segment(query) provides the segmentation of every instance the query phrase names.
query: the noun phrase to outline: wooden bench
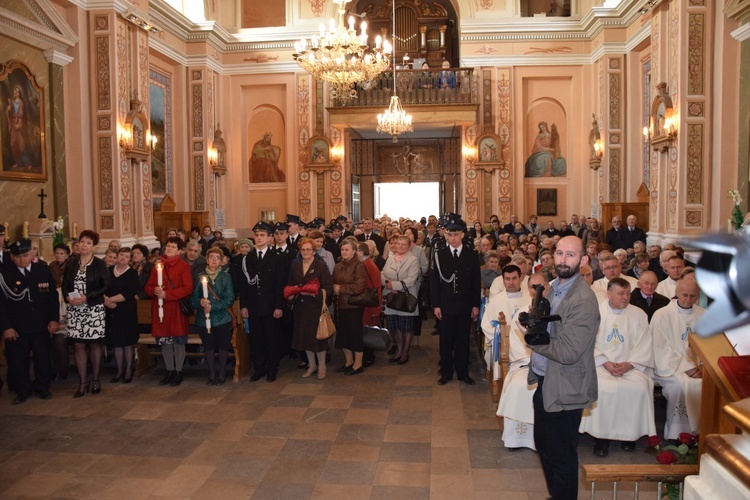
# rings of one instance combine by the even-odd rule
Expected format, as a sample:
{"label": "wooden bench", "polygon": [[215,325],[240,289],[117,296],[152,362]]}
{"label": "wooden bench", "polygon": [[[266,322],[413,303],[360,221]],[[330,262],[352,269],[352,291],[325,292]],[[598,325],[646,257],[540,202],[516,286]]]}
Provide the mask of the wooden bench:
{"label": "wooden bench", "polygon": [[[236,382],[246,374],[250,366],[250,354],[248,337],[244,330],[244,325],[239,308],[239,302],[236,300],[230,311],[232,318],[232,343],[233,351],[229,351],[229,358],[234,359],[235,366],[233,380]],[[139,376],[148,371],[156,365],[156,357],[162,355],[161,350],[156,348],[156,339],[148,332],[140,334],[138,343],[136,345],[136,362],[135,375]],[[138,324],[150,329],[151,321],[151,299],[138,300]],[[188,345],[202,345],[201,337],[197,334],[188,334]],[[206,353],[200,352],[187,352],[185,357],[204,357]],[[190,320],[190,324],[194,324],[194,315]]]}
{"label": "wooden bench", "polygon": [[639,498],[639,482],[657,482],[657,499],[662,498],[662,489],[663,483],[683,483],[686,476],[699,474],[699,466],[695,464],[675,464],[671,465],[653,464],[614,464],[610,465],[598,464],[582,464],[585,480],[591,482],[591,499],[596,498],[596,490],[597,482],[613,482],[613,499],[617,499],[617,487],[619,482],[634,482],[634,499]]}

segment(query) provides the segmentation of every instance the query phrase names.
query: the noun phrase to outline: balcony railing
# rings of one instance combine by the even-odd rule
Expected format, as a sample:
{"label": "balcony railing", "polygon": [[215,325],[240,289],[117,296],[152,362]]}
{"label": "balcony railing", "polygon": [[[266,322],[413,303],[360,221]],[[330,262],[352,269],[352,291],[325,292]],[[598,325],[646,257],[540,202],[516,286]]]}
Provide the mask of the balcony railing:
{"label": "balcony railing", "polygon": [[[474,83],[474,75],[473,68],[451,68],[443,70],[397,70],[397,89],[398,95],[403,105],[417,105],[430,104],[434,105],[457,104],[476,104],[472,98],[472,90]],[[393,92],[393,72],[384,72],[369,83],[356,85],[357,96],[350,100],[344,102],[334,100],[334,107],[387,107]]]}

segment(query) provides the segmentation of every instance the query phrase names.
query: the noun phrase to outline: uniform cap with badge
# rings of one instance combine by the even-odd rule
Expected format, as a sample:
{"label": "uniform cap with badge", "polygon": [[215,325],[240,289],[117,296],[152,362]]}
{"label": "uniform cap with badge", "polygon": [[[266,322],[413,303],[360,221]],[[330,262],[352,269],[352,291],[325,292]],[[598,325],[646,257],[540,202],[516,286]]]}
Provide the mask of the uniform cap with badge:
{"label": "uniform cap with badge", "polygon": [[288,224],[290,223],[294,223],[301,224],[301,220],[299,216],[291,214],[286,214],[285,222]]}
{"label": "uniform cap with badge", "polygon": [[15,242],[10,246],[10,250],[11,254],[16,256],[24,254],[30,251],[32,246],[32,243],[30,239],[20,239]]}
{"label": "uniform cap with badge", "polygon": [[[275,230],[273,225],[268,222],[261,220],[259,220],[253,228],[254,232],[259,230],[266,231],[269,235],[274,233]],[[288,230],[288,225],[280,223],[278,222],[276,226],[282,225],[286,225]]]}

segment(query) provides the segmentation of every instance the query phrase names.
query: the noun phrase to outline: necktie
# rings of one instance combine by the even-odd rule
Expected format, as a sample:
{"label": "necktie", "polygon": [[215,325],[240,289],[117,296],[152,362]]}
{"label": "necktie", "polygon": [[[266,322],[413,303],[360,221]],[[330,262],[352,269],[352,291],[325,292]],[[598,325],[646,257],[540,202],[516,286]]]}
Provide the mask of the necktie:
{"label": "necktie", "polygon": [[366,233],[365,238],[366,241],[370,239],[370,235],[368,233],[367,235]]}
{"label": "necktie", "polygon": [[24,274],[26,278],[29,278],[30,274],[30,270],[29,272],[28,268],[24,268]]}
{"label": "necktie", "polygon": [[263,251],[258,251],[258,260],[261,261],[263,260]]}
{"label": "necktie", "polygon": [[645,299],[649,307],[650,306],[651,306],[653,298],[653,296],[646,296]]}
{"label": "necktie", "polygon": [[459,256],[458,254],[458,250],[454,248],[453,255],[455,261],[458,261]]}

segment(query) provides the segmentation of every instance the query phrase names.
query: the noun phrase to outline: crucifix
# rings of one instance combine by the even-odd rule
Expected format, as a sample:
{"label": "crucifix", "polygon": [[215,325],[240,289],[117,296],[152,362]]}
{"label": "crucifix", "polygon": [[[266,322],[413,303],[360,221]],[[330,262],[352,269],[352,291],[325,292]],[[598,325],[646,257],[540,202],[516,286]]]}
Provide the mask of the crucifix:
{"label": "crucifix", "polygon": [[44,213],[44,206],[45,198],[49,196],[48,195],[44,193],[44,189],[41,189],[41,193],[36,196],[40,197],[40,213],[38,217],[40,219],[46,219],[47,217]]}

